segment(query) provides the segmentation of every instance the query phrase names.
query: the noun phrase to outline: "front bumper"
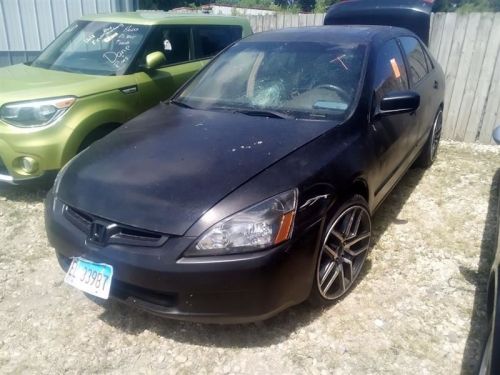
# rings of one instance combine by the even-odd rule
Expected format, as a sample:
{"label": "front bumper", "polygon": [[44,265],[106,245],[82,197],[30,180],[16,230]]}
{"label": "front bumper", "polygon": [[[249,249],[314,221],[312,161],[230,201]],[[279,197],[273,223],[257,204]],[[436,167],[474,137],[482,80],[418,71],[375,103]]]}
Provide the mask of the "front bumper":
{"label": "front bumper", "polygon": [[[64,151],[67,140],[70,136],[72,130],[59,123],[49,127],[37,129],[38,128],[28,129],[15,128],[0,121],[0,183],[20,184],[49,179],[54,177],[55,173],[61,168],[65,160]],[[24,157],[28,157],[36,162],[37,166],[36,170],[30,173],[25,172],[22,168],[20,161]]]}
{"label": "front bumper", "polygon": [[114,269],[111,296],[141,309],[170,318],[203,322],[228,323],[241,323],[266,319],[289,307],[305,300],[310,292],[313,280],[316,249],[320,230],[319,222],[302,231],[294,240],[269,250],[246,254],[212,257],[183,257],[183,252],[194,242],[195,238],[185,237],[170,237],[163,245],[156,247],[127,246],[118,244],[108,245],[101,247],[90,242],[85,234],[66,218],[63,213],[64,204],[49,194],[46,203],[46,227],[49,241],[55,248],[58,259],[63,269],[67,269],[72,257],[83,257],[92,261],[110,264]]}
{"label": "front bumper", "polygon": [[19,178],[15,178],[11,175],[9,171],[1,159],[0,160],[0,184],[6,183],[12,185],[42,185],[46,184],[51,185],[57,175],[57,170],[43,171],[34,176],[31,176]]}

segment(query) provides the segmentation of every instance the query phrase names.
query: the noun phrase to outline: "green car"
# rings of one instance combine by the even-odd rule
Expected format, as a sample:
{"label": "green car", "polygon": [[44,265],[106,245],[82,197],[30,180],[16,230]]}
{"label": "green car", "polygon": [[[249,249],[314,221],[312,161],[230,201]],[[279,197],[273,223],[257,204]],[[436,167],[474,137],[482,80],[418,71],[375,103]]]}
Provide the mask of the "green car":
{"label": "green car", "polygon": [[70,159],[93,142],[107,134],[122,124],[163,100],[168,99],[183,83],[208,62],[210,58],[235,41],[252,33],[249,23],[245,18],[203,15],[183,15],[160,12],[137,12],[85,17],[70,26],[31,63],[20,64],[0,69],[0,181],[15,184],[52,177]]}

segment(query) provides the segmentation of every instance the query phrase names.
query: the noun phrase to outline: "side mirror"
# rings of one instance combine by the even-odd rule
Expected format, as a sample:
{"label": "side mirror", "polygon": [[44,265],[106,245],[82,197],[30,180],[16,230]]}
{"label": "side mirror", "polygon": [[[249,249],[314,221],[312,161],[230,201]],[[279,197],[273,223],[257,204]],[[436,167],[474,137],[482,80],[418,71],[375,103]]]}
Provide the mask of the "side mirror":
{"label": "side mirror", "polygon": [[498,144],[500,144],[500,126],[498,126],[494,129],[493,134],[493,140]]}
{"label": "side mirror", "polygon": [[411,91],[398,91],[396,92],[392,92],[383,97],[380,103],[379,108],[376,114],[379,116],[386,116],[396,114],[410,113],[416,111],[420,104],[420,96],[418,93]]}
{"label": "side mirror", "polygon": [[158,68],[166,64],[166,58],[164,54],[161,52],[157,51],[151,53],[146,56],[146,69],[151,70],[157,69]]}

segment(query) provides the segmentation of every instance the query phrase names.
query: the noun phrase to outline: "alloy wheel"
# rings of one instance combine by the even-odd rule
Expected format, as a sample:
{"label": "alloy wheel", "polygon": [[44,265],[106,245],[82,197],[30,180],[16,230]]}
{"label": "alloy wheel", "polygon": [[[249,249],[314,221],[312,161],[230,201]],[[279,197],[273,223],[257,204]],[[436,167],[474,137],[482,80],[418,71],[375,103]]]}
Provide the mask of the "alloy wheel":
{"label": "alloy wheel", "polygon": [[432,133],[433,131],[431,142],[431,160],[434,160],[436,156],[441,136],[442,128],[442,124],[443,114],[442,110],[441,110],[436,117],[433,126]]}
{"label": "alloy wheel", "polygon": [[366,208],[360,205],[354,205],[344,210],[334,221],[328,229],[319,257],[316,273],[316,279],[318,290],[321,296],[328,300],[333,300],[338,298],[344,294],[350,288],[357,277],[363,265],[367,255],[370,244],[371,232],[371,218]]}

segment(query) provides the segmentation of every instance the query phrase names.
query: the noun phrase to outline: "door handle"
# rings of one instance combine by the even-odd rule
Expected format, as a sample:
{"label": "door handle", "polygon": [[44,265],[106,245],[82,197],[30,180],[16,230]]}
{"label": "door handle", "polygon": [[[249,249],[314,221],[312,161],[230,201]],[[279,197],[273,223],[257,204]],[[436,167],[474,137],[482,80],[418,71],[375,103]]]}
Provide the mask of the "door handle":
{"label": "door handle", "polygon": [[438,81],[434,81],[433,89],[434,87],[434,89],[438,89],[439,88],[439,84]]}

